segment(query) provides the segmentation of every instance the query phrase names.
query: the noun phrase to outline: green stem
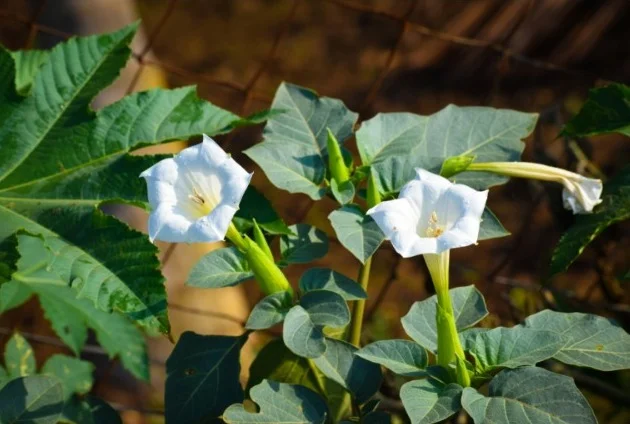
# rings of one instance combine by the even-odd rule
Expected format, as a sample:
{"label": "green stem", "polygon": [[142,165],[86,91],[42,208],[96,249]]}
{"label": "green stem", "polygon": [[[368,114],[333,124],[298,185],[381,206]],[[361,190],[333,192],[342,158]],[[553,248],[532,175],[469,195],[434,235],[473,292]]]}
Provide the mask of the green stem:
{"label": "green stem", "polygon": [[[365,299],[356,301],[352,310],[352,314],[348,339],[349,342],[357,347],[360,347],[360,343],[363,319],[365,308]],[[372,261],[372,257],[369,257],[359,271],[359,282],[362,288],[367,292]]]}
{"label": "green stem", "polygon": [[232,242],[240,251],[246,251],[247,245],[244,239],[238,230],[232,222],[231,222],[229,226],[226,234],[226,238]]}
{"label": "green stem", "polygon": [[458,383],[464,387],[470,386],[470,377],[464,363],[465,355],[458,334],[451,300],[449,292],[449,273],[450,251],[448,250],[440,254],[425,254],[424,257],[436,290],[437,298],[436,319],[436,323],[438,335],[438,348],[437,361],[439,365],[450,370],[450,364],[455,361],[457,366],[456,373]]}

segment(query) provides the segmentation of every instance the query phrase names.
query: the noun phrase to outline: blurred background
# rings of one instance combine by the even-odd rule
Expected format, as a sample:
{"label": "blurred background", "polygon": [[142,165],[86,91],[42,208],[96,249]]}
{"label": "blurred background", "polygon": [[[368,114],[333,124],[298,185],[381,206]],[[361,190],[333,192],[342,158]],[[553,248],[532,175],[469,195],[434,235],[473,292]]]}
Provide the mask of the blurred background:
{"label": "blurred background", "polygon": [[[280,81],[287,81],[314,89],[323,95],[340,98],[365,121],[379,112],[405,111],[430,115],[450,103],[510,108],[540,114],[539,124],[528,142],[523,158],[603,178],[609,177],[630,161],[630,143],[619,135],[576,140],[557,137],[561,126],[580,108],[589,88],[613,81],[630,83],[630,3],[626,0],[586,1],[564,0],[475,0],[471,1],[381,0],[0,0],[0,42],[9,49],[49,48],[71,36],[112,31],[141,18],[143,24],[133,44],[133,56],[119,81],[99,96],[93,107],[99,108],[133,91],[196,84],[201,97],[243,116],[267,108]],[[489,205],[513,235],[452,252],[453,286],[474,284],[485,294],[491,314],[481,325],[510,325],[543,308],[591,312],[615,318],[630,330],[628,266],[630,262],[630,235],[628,224],[613,226],[589,247],[568,272],[551,278],[547,272],[551,253],[561,234],[574,220],[561,206],[560,186],[517,180],[491,190]],[[160,246],[169,297],[169,312],[175,338],[188,329],[204,334],[239,334],[251,308],[261,296],[253,283],[209,292],[184,286],[189,269],[201,255],[218,246],[176,246],[164,244]],[[376,255],[367,308],[364,342],[387,337],[404,337],[399,321],[413,303],[432,294],[422,259],[401,260],[387,245]],[[135,382],[116,362],[110,362],[94,344],[83,354],[97,364],[96,394],[117,407],[126,423],[162,423],[164,363],[173,347],[166,339],[149,340],[152,363],[152,383]],[[338,244],[326,216],[336,207],[331,198],[315,203],[303,195],[291,195],[274,188],[242,151],[260,140],[261,127],[239,131],[217,139],[247,169],[255,170],[253,184],[264,192],[287,223],[307,222],[326,231],[332,241],[329,254],[314,265],[330,267],[355,279],[359,263]],[[602,423],[630,423],[630,374],[567,369],[587,395]],[[34,301],[28,307],[0,318],[0,340],[3,345],[14,328],[20,329],[37,349],[39,360],[63,349]],[[146,215],[138,210],[120,209],[114,212],[138,229],[146,228]],[[251,337],[242,357],[245,370],[268,336]],[[307,266],[290,266],[286,271],[294,283]],[[158,148],[160,152],[176,152],[187,145],[181,141]],[[392,396],[399,381],[388,378],[382,392]],[[391,410],[400,411],[400,403],[393,397]]]}

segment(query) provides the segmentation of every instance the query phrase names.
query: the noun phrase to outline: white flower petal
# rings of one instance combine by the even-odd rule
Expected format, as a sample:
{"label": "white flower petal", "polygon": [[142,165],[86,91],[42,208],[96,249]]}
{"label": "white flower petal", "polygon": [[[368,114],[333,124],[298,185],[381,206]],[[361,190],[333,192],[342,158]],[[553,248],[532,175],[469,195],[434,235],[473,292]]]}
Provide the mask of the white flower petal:
{"label": "white flower petal", "polygon": [[416,179],[424,182],[429,184],[437,190],[444,191],[454,184],[447,179],[441,176],[421,168],[415,168],[416,175]]}
{"label": "white flower petal", "polygon": [[151,206],[155,208],[161,203],[174,205],[178,203],[179,197],[173,185],[153,178],[147,178],[147,183],[148,199]]}
{"label": "white flower petal", "polygon": [[409,200],[414,206],[418,212],[419,216],[423,218],[419,225],[419,229],[420,233],[424,233],[429,222],[429,218],[436,209],[436,206],[442,194],[447,189],[440,186],[435,186],[427,181],[412,180],[403,187],[399,195],[399,198],[404,198]]}
{"label": "white flower petal", "polygon": [[218,168],[218,174],[219,178],[223,183],[220,194],[223,203],[230,204],[237,209],[254,173],[249,173],[230,157]]}
{"label": "white flower petal", "polygon": [[562,192],[563,204],[565,208],[570,210],[575,214],[587,214],[592,212],[593,208],[601,202],[601,196],[603,189],[603,185],[601,180],[583,177],[570,180],[563,180],[564,187]]}
{"label": "white flower petal", "polygon": [[177,181],[179,174],[179,168],[177,162],[172,158],[162,160],[148,169],[141,173],[139,176],[145,178],[148,182],[149,178],[157,180],[162,181],[169,184],[173,184]]}
{"label": "white flower petal", "polygon": [[421,237],[416,234],[417,233],[400,231],[393,234],[391,242],[397,253],[401,255],[404,258],[408,258],[424,254],[439,253],[438,239],[431,237]]}
{"label": "white flower petal", "polygon": [[188,242],[214,242],[224,240],[226,234],[230,223],[236,213],[237,209],[230,205],[226,204],[222,204],[218,206],[208,215],[195,221],[191,226],[186,237]]}
{"label": "white flower petal", "polygon": [[183,242],[187,241],[187,234],[192,222],[181,212],[177,206],[164,204],[157,207],[150,215],[148,225],[148,229],[150,241],[159,240],[170,242]]}

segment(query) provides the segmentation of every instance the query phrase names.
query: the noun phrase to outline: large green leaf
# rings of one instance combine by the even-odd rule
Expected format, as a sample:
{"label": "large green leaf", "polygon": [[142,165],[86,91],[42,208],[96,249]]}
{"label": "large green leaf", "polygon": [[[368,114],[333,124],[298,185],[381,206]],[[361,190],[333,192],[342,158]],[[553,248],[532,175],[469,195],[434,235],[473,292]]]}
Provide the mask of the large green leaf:
{"label": "large green leaf", "polygon": [[[130,55],[129,43],[138,25],[132,25],[117,32],[98,36],[73,38],[60,44],[47,54],[10,53],[0,47],[0,212],[0,242],[22,228],[49,237],[48,244],[64,254],[68,253],[75,258],[69,271],[82,293],[105,311],[115,310],[133,317],[145,328],[165,333],[169,331],[164,288],[155,249],[145,237],[112,218],[104,216],[97,209],[103,202],[120,201],[143,205],[146,200],[146,186],[138,174],[154,162],[156,158],[129,156],[130,151],[144,146],[206,133],[211,135],[225,132],[248,122],[197,97],[193,87],[170,90],[155,90],[134,94],[96,112],[90,109],[91,100],[116,78]],[[75,275],[77,268],[85,274]]]}
{"label": "large green leaf", "polygon": [[244,255],[237,249],[233,247],[227,247],[213,250],[202,257],[193,267],[187,279],[186,284],[190,286],[204,288],[219,288],[233,286],[239,283],[250,279],[254,276]]}
{"label": "large green leaf", "polygon": [[326,349],[324,354],[314,359],[312,359],[322,373],[351,392],[359,403],[364,403],[373,395],[378,391],[382,382],[382,374],[380,366],[354,354],[359,350],[355,346],[340,340],[326,338]]}
{"label": "large green leaf", "polygon": [[322,185],[326,176],[327,162],[327,128],[329,128],[337,140],[342,143],[352,135],[353,126],[359,115],[348,110],[340,100],[317,96],[312,90],[283,82],[277,90],[271,108],[284,112],[270,118],[265,127],[263,141],[244,152],[260,166],[274,185],[292,193],[305,193],[315,200],[321,199],[326,190]]}
{"label": "large green leaf", "polygon": [[341,244],[347,249],[363,264],[371,257],[385,239],[385,236],[376,223],[371,217],[365,215],[357,205],[349,205],[332,212],[329,216],[330,221]]}
{"label": "large green leaf", "polygon": [[[414,177],[414,167],[420,167],[439,174],[443,161],[451,157],[473,155],[478,162],[519,160],[524,145],[521,140],[531,134],[537,119],[537,115],[513,111],[483,107],[459,107],[450,105],[433,115],[423,116],[407,113],[393,113],[379,114],[362,124],[356,135],[358,148],[363,165],[370,165],[376,177],[376,181],[382,193],[393,193],[399,191],[402,186]],[[462,173],[457,176],[458,183],[466,184],[478,189],[482,189],[506,181],[506,178],[486,173]]]}
{"label": "large green leaf", "polygon": [[40,424],[56,424],[63,410],[64,404],[63,388],[61,382],[55,377],[35,375],[13,379],[0,390],[0,423],[7,424],[19,423]]}
{"label": "large green leaf", "polygon": [[527,318],[525,326],[532,329],[552,331],[564,338],[566,342],[554,356],[556,360],[572,365],[588,367],[604,371],[612,371],[630,368],[630,335],[616,323],[609,319],[590,314],[578,313],[562,313],[549,310],[545,310]]}
{"label": "large green leaf", "polygon": [[30,90],[33,79],[41,66],[48,59],[49,52],[45,50],[26,50],[22,51],[12,52],[15,64],[15,83],[17,91],[21,93],[26,93]]}
{"label": "large green leaf", "polygon": [[428,424],[437,423],[442,421],[453,415],[461,409],[460,398],[461,400],[462,387],[453,383],[448,385],[431,379],[424,379],[407,382],[401,387],[400,396],[404,407],[411,420],[412,424]]}
{"label": "large green leaf", "polygon": [[250,390],[251,399],[259,406],[259,412],[250,412],[241,404],[232,405],[224,412],[223,419],[226,423],[235,424],[270,423],[283,424],[323,424],[326,420],[328,410],[326,404],[317,394],[302,386],[286,384],[268,380],[264,380]]}
{"label": "large green leaf", "polygon": [[552,331],[538,330],[518,326],[510,328],[499,327],[488,331],[479,331],[465,332],[460,335],[463,340],[464,349],[473,355],[475,359],[476,373],[488,373],[501,368],[514,368],[529,365],[534,365],[555,355],[566,342],[566,338]]}
{"label": "large green leaf", "polygon": [[[431,352],[435,353],[437,349],[436,313],[437,307],[437,297],[434,295],[427,299],[414,303],[407,314],[401,319],[404,330],[413,340]],[[474,325],[487,315],[487,311],[484,299],[480,292],[473,286],[454,288],[449,291],[452,301],[456,325],[459,331],[463,330]]]}
{"label": "large green leaf", "polygon": [[330,326],[336,328],[340,328],[346,326],[350,320],[350,311],[346,302],[342,296],[332,291],[324,290],[313,290],[304,294],[300,300],[300,305],[309,315],[314,324],[320,326]]}
{"label": "large green leaf", "polygon": [[210,421],[220,416],[228,405],[243,400],[243,392],[239,382],[240,366],[240,350],[247,338],[247,333],[239,337],[219,336],[205,336],[196,334],[192,332],[184,332],[167,361],[166,398],[165,404],[166,408],[165,415],[167,421],[177,423],[193,423]]}
{"label": "large green leaf", "polygon": [[285,318],[283,328],[283,339],[286,346],[294,353],[299,356],[306,358],[315,358],[320,356],[327,350],[322,327],[314,324],[308,312],[301,305],[297,305],[290,309]]}
{"label": "large green leaf", "polygon": [[285,317],[292,305],[292,296],[290,292],[284,291],[277,292],[267,296],[257,303],[250,314],[245,326],[246,329],[257,330],[267,329],[283,321]]}
{"label": "large green leaf", "polygon": [[487,398],[471,387],[464,389],[462,396],[462,406],[471,416],[476,424],[502,423],[507,421],[517,423],[546,424],[597,424],[596,419],[591,408],[570,377],[559,375],[541,368],[531,367],[525,367],[512,370],[504,370],[491,381]]}
{"label": "large green leaf", "polygon": [[630,137],[630,87],[622,84],[613,83],[605,87],[592,89],[589,92],[588,99],[577,115],[568,122],[563,129],[562,133],[571,136],[585,136],[603,134],[616,132]]}
{"label": "large green leaf", "polygon": [[426,351],[415,342],[407,340],[381,340],[370,344],[360,349],[355,354],[367,360],[381,365],[397,374],[410,377],[426,376],[425,368],[428,366],[428,357]]}
{"label": "large green leaf", "polygon": [[[17,237],[18,247],[21,256],[17,263],[17,270],[13,275],[13,280],[1,286],[21,286],[17,291],[38,295],[44,314],[57,334],[77,355],[86,342],[88,327],[93,329],[99,342],[111,357],[119,356],[123,365],[139,378],[148,379],[148,363],[145,343],[141,333],[128,319],[119,314],[105,312],[96,308],[90,300],[77,298],[77,291],[70,288],[68,278],[60,276],[66,269],[64,263],[69,259],[64,256],[54,256],[51,250],[46,248],[45,243],[46,238],[42,236],[38,237],[20,233]],[[21,297],[23,302],[29,297]],[[20,305],[14,302],[13,307]]]}
{"label": "large green leaf", "polygon": [[616,176],[604,185],[601,204],[596,207],[592,214],[584,214],[576,216],[575,222],[562,237],[554,251],[550,268],[551,273],[563,272],[583,251],[588,244],[607,228],[617,222],[630,219],[630,166],[625,168]]}

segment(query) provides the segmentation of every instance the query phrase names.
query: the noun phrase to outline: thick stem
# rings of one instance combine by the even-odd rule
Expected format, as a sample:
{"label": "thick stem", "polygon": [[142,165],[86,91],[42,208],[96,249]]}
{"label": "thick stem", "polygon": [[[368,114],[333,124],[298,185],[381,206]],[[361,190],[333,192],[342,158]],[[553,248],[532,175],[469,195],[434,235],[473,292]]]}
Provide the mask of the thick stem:
{"label": "thick stem", "polygon": [[[365,299],[356,301],[352,310],[351,324],[348,340],[348,342],[360,348],[360,341],[362,328],[363,318],[365,310]],[[359,282],[363,289],[367,292],[372,261],[372,257],[369,257],[359,271]]]}
{"label": "thick stem", "polygon": [[436,319],[436,323],[438,335],[438,348],[437,361],[440,366],[449,369],[452,362],[456,361],[456,372],[458,383],[465,387],[470,386],[470,377],[464,363],[465,355],[457,331],[453,308],[449,292],[449,273],[450,251],[448,250],[439,254],[425,254],[424,257],[436,290],[437,298]]}

